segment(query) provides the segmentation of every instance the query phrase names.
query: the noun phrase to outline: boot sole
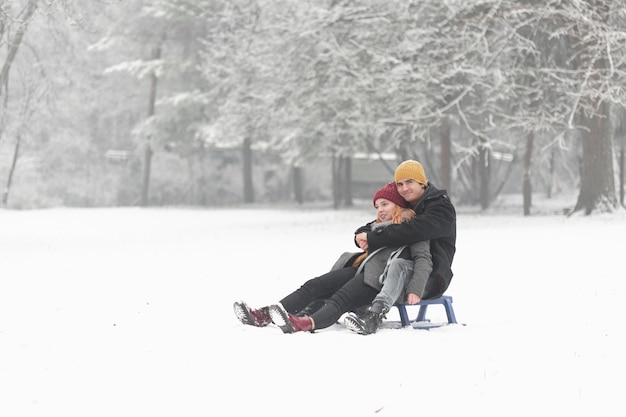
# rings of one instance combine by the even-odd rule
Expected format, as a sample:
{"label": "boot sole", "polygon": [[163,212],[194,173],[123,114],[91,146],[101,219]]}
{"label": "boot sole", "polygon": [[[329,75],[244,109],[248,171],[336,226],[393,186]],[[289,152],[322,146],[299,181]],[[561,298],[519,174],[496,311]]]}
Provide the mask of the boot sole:
{"label": "boot sole", "polygon": [[255,322],[251,316],[245,303],[241,302],[234,302],[233,309],[235,314],[237,318],[242,324],[247,325],[256,326]]}
{"label": "boot sole", "polygon": [[349,315],[344,319],[344,323],[347,328],[353,332],[363,335],[367,335],[372,333],[366,331],[361,320],[355,317]]}
{"label": "boot sole", "polygon": [[269,308],[271,317],[274,324],[275,324],[285,333],[294,333],[295,330],[292,325],[288,317],[287,313],[281,306],[277,305],[271,305]]}

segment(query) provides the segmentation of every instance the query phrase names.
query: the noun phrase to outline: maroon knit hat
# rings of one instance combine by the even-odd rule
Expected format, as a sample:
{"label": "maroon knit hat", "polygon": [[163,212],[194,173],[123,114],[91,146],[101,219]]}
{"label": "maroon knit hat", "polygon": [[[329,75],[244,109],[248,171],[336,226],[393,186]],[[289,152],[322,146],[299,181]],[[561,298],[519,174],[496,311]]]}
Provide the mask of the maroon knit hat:
{"label": "maroon knit hat", "polygon": [[409,207],[407,203],[398,192],[395,182],[390,182],[377,191],[373,198],[374,206],[377,199],[382,198],[386,199],[392,202],[401,207],[405,208]]}

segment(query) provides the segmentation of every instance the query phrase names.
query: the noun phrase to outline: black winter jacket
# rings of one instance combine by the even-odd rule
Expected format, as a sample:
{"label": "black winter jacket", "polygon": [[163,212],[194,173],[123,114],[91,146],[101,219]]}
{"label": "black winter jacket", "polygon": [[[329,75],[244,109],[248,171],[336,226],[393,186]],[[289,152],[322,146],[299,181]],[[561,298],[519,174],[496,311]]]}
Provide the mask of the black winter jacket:
{"label": "black winter jacket", "polygon": [[419,241],[430,240],[430,246],[433,263],[433,271],[427,283],[423,298],[435,298],[443,294],[450,284],[453,274],[451,268],[456,249],[456,211],[445,190],[440,190],[431,184],[428,184],[423,195],[413,209],[416,213],[415,218],[400,224],[393,224],[386,227],[370,231],[358,229],[355,233],[357,234],[361,231],[367,231],[368,250],[373,251],[380,247],[408,245]]}

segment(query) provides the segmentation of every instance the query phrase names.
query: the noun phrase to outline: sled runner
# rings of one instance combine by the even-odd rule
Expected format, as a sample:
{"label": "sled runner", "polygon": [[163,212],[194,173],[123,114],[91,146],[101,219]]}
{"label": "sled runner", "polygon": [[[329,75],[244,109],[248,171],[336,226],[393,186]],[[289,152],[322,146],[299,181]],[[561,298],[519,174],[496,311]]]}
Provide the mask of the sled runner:
{"label": "sled runner", "polygon": [[[416,304],[398,303],[393,305],[399,310],[400,320],[403,327],[409,326],[413,323],[415,328],[428,328],[439,327],[446,324],[444,323],[438,324],[432,324],[426,318],[427,309],[429,305],[440,304],[444,306],[446,313],[448,322],[447,324],[456,324],[457,322],[455,314],[452,306],[453,298],[450,296],[444,295],[437,298],[421,300],[420,302]],[[408,315],[407,307],[415,307],[419,305],[419,310],[416,320],[411,320]]]}

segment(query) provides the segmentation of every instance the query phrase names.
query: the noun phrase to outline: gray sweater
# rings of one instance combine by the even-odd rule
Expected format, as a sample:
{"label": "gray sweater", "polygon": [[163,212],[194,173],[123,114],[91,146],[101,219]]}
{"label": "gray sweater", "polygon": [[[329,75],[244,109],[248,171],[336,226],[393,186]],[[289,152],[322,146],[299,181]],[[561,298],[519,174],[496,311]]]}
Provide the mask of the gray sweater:
{"label": "gray sweater", "polygon": [[[405,288],[405,292],[398,301],[403,302],[407,293],[415,293],[421,298],[423,295],[426,283],[432,271],[432,260],[429,241],[422,241],[403,247],[382,247],[369,254],[362,262],[358,271],[364,273],[364,282],[368,285],[378,290],[382,289],[382,284],[379,278],[384,271],[390,256],[398,249],[402,251],[400,257],[407,259],[412,259],[414,263],[413,273],[411,278]],[[336,269],[346,266],[346,263],[355,258],[359,253],[346,252],[342,254],[332,269]],[[388,226],[391,222],[371,223],[372,230],[379,228]]]}

